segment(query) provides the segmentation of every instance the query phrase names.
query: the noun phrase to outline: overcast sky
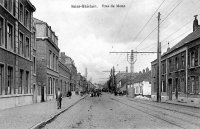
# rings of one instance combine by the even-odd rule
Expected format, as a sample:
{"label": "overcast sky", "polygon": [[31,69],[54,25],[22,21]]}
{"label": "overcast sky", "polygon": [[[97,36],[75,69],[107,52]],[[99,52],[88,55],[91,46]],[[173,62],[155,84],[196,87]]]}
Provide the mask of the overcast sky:
{"label": "overcast sky", "polygon": [[[137,51],[156,51],[157,43],[157,30],[151,32],[157,25],[157,11],[145,28],[141,31],[143,27],[161,4],[164,0],[30,0],[32,4],[36,7],[36,12],[34,12],[34,17],[47,22],[55,32],[59,40],[58,44],[61,51],[64,52],[74,60],[78,71],[83,75],[85,74],[85,69],[87,66],[88,72],[88,80],[92,79],[92,82],[103,82],[109,77],[109,73],[101,72],[109,70],[114,66],[117,71],[125,71],[126,67],[130,68],[126,54],[110,54],[111,51],[119,51],[121,52],[134,50]],[[200,14],[200,0],[165,0],[161,7],[159,9],[161,16],[160,40],[162,43],[162,52],[166,51],[169,41],[169,47],[172,47],[188,34],[192,32],[192,22],[195,14]],[[151,68],[151,64],[150,62],[156,59],[156,54],[137,54],[137,60],[134,66],[134,71],[138,72],[148,67]],[[81,5],[86,4],[97,5],[98,8],[82,9],[84,8],[71,8],[71,5]],[[102,8],[102,4],[107,5],[115,4],[125,5],[125,8]]]}

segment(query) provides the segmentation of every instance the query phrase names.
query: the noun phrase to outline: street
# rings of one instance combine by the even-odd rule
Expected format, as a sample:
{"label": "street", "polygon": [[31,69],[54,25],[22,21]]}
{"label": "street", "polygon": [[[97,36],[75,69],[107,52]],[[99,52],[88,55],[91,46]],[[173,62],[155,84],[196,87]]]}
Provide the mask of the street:
{"label": "street", "polygon": [[188,129],[199,129],[200,125],[200,113],[199,109],[175,105],[171,105],[164,103],[159,103],[148,101],[132,99],[129,99],[124,96],[115,96],[111,94],[103,93],[102,97],[87,97],[65,112],[60,115],[45,126],[44,129],[70,129],[74,128],[87,129],[94,129],[92,128],[101,129],[147,129],[145,128],[152,129],[177,129],[181,128]]}

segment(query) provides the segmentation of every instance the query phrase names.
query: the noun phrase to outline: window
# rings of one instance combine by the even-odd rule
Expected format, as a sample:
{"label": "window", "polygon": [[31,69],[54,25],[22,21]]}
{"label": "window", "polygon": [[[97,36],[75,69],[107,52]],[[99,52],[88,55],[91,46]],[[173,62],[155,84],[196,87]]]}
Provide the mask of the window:
{"label": "window", "polygon": [[7,80],[7,85],[5,91],[6,96],[7,94],[11,94],[11,88],[13,84],[13,68],[9,66],[8,67]]}
{"label": "window", "polygon": [[54,77],[53,80],[53,89],[52,94],[56,93],[54,92],[55,88],[55,82],[56,84],[55,79]]}
{"label": "window", "polygon": [[0,64],[0,95],[2,95],[2,91],[4,83],[4,65]]}
{"label": "window", "polygon": [[53,70],[57,70],[55,68],[56,64],[55,59],[55,54],[53,54]]}
{"label": "window", "polygon": [[51,77],[51,92],[49,93],[53,94],[53,79]]}
{"label": "window", "polygon": [[163,62],[162,67],[162,74],[165,74],[165,64]]}
{"label": "window", "polygon": [[26,71],[26,81],[24,89],[24,93],[27,94],[29,91],[29,93],[32,92],[28,90],[30,89],[31,90],[29,87],[29,71]]}
{"label": "window", "polygon": [[50,59],[51,57],[51,69],[53,69],[53,62],[54,64],[53,59],[53,55],[52,53]]}
{"label": "window", "polygon": [[4,19],[0,17],[0,46],[4,46]]}
{"label": "window", "polygon": [[67,83],[65,81],[65,88],[64,92],[68,91],[67,90]]}
{"label": "window", "polygon": [[48,94],[52,94],[53,92],[52,79],[53,78],[49,77],[48,88]]}
{"label": "window", "polygon": [[18,18],[19,16],[19,20],[22,24],[23,22],[23,11],[24,13],[23,8],[23,6],[20,2],[19,7],[19,14]]}
{"label": "window", "polygon": [[186,78],[182,77],[180,83],[181,88],[181,92],[186,93],[186,88],[185,79]]}
{"label": "window", "polygon": [[13,26],[12,25],[8,23],[7,28],[7,47],[8,49],[13,50],[14,46],[13,39]]}
{"label": "window", "polygon": [[191,89],[190,93],[194,93],[195,85],[195,77],[193,75],[191,78]]}
{"label": "window", "polygon": [[56,55],[56,71],[58,71],[58,57]]}
{"label": "window", "polygon": [[33,33],[33,47],[36,48],[36,40],[35,42],[36,37],[36,33],[34,31]]}
{"label": "window", "polygon": [[21,68],[20,70],[20,75],[19,82],[18,93],[21,94],[22,94],[23,80],[23,76],[24,72]]}
{"label": "window", "polygon": [[30,44],[29,39],[30,38],[26,37],[26,41],[25,52],[25,57],[30,57]]}
{"label": "window", "polygon": [[49,68],[51,68],[51,61],[52,63],[51,56],[52,54],[50,50],[49,52]]}
{"label": "window", "polygon": [[13,0],[4,0],[4,7],[11,13],[13,13]]}
{"label": "window", "polygon": [[36,74],[36,57],[33,57],[33,73]]}
{"label": "window", "polygon": [[164,81],[162,81],[161,92],[166,92],[166,82]]}
{"label": "window", "polygon": [[142,86],[140,86],[140,94],[142,94],[143,90]]}
{"label": "window", "polygon": [[195,61],[195,53],[193,52],[191,52],[191,67],[194,67]]}
{"label": "window", "polygon": [[185,58],[184,54],[182,54],[181,59],[182,68],[184,69],[185,67]]}
{"label": "window", "polygon": [[25,10],[25,13],[24,24],[29,30],[30,28],[30,18],[29,11],[27,10]]}
{"label": "window", "polygon": [[169,59],[169,72],[172,72],[172,61],[173,60]]}
{"label": "window", "polygon": [[179,66],[178,63],[178,57],[176,57],[175,60],[175,67],[177,71]]}
{"label": "window", "polygon": [[22,55],[23,55],[24,51],[24,38],[22,37],[24,37],[22,33],[19,33],[19,54]]}
{"label": "window", "polygon": [[60,87],[62,93],[62,80],[60,80]]}

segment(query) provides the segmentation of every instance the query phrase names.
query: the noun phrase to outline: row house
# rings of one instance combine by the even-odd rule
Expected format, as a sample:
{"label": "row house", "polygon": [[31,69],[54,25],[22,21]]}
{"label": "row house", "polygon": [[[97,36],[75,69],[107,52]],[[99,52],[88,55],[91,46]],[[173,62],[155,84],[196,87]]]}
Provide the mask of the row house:
{"label": "row house", "polygon": [[38,87],[38,97],[37,95],[38,101],[46,101],[55,98],[56,90],[57,90],[56,87],[58,86],[59,76],[59,70],[58,66],[59,60],[59,53],[60,49],[58,47],[58,38],[55,34],[55,33],[47,23],[35,18],[33,20],[35,25],[36,31],[36,42],[37,46],[36,57],[37,57],[36,62],[36,72],[37,74],[36,79]]}
{"label": "row house", "polygon": [[71,73],[70,80],[70,85],[69,90],[72,91],[73,91],[73,94],[75,92],[77,88],[76,89],[77,81],[77,69],[74,62],[70,57],[66,56],[64,52],[62,52],[60,53],[62,57],[63,57],[65,61],[65,65],[69,68]]}
{"label": "row house", "polygon": [[78,73],[77,76],[77,83],[76,87],[77,89],[75,90],[82,92],[86,92],[87,87],[86,82],[87,81],[85,77],[80,74],[82,73]]}
{"label": "row house", "polygon": [[63,96],[67,96],[67,93],[70,89],[69,90],[70,84],[71,71],[70,70],[65,63],[65,58],[66,56],[64,52],[60,52],[63,54],[60,54],[59,59],[59,65],[58,63],[59,67],[58,65],[59,75],[59,85],[58,85],[63,95]]}
{"label": "row house", "polygon": [[[195,19],[193,23],[193,32],[191,33],[170,49],[169,47],[167,51],[167,52],[162,55],[161,60],[161,87],[160,85],[162,99],[166,100],[179,99],[183,101],[183,100],[188,99],[192,101],[198,102],[200,97],[200,27],[198,24],[197,16],[195,16]],[[152,85],[152,98],[156,98],[157,88],[157,82],[156,78],[157,72],[156,73],[157,67],[157,63],[155,59],[151,64],[152,68],[152,79],[151,77]]]}
{"label": "row house", "polygon": [[24,105],[33,103],[33,94],[35,91],[35,75],[33,76],[35,66],[33,65],[34,59],[35,48],[34,43],[34,38],[32,34],[34,32],[33,21],[32,22],[33,13],[36,9],[30,2],[29,0],[0,0],[0,101],[1,105],[0,109],[10,108],[12,107]]}

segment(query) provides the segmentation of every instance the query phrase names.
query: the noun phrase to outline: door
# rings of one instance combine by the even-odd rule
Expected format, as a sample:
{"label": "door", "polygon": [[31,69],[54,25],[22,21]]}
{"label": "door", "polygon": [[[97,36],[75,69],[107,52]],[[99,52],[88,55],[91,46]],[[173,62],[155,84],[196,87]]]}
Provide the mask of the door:
{"label": "door", "polygon": [[175,81],[176,83],[175,96],[177,100],[178,98],[178,88],[179,82],[178,84],[178,79],[177,77]]}
{"label": "door", "polygon": [[41,86],[41,102],[44,102],[44,86]]}
{"label": "door", "polygon": [[168,79],[168,83],[169,91],[169,100],[172,100],[172,79],[170,79],[172,78]]}

